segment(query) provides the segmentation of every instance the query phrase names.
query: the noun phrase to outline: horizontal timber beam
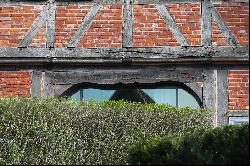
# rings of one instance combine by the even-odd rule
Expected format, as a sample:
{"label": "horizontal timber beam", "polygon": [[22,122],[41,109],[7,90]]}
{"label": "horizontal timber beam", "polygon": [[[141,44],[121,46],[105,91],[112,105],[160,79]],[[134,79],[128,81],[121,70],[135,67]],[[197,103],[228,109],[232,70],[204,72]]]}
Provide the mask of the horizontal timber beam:
{"label": "horizontal timber beam", "polygon": [[0,48],[0,65],[11,65],[15,64],[20,65],[31,64],[36,65],[49,64],[53,65],[60,64],[74,65],[75,64],[98,64],[102,65],[117,64],[182,64],[216,63],[225,64],[249,64],[249,58],[248,47],[239,47],[235,48],[229,47],[184,47],[165,47],[163,48],[117,48],[119,49],[101,48],[92,49],[84,48],[58,48],[52,49],[30,48]]}

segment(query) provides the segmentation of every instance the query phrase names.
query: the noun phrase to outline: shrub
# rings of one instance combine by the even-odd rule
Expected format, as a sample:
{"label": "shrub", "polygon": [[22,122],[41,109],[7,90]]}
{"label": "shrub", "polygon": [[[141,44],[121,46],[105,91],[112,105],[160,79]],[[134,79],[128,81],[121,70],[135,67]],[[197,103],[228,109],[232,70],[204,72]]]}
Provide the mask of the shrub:
{"label": "shrub", "polygon": [[130,151],[129,160],[129,164],[144,165],[171,165],[175,164],[180,165],[228,165],[249,164],[249,126],[250,125],[246,124],[241,126],[234,126],[230,125],[223,128],[218,128],[207,130],[195,131],[197,132],[185,135],[180,137],[171,135],[160,138],[158,137],[142,141],[131,147]]}
{"label": "shrub", "polygon": [[160,105],[133,103],[129,103],[122,101],[116,102],[112,101],[100,102],[92,101],[88,102],[84,101],[80,102],[72,100],[51,98],[42,100],[34,98],[32,99],[0,99],[0,164],[98,164],[126,164],[128,153],[128,146],[140,140],[155,136],[161,136],[170,133],[182,134],[183,133],[190,133],[202,128],[209,128],[211,125],[211,114],[209,110],[203,109],[179,108],[181,109],[165,105]]}

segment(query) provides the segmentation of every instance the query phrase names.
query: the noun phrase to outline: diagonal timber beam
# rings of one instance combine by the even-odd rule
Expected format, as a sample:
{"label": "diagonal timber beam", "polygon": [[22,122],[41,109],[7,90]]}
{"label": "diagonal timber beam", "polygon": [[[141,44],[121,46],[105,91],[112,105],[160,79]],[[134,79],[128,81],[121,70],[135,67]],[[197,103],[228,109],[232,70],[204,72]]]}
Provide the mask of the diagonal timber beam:
{"label": "diagonal timber beam", "polygon": [[49,7],[48,5],[47,5],[38,17],[37,17],[32,26],[29,30],[26,35],[20,43],[18,47],[23,48],[28,47],[31,43],[34,36],[36,36],[36,35],[41,28],[45,22],[46,21],[47,11]]}
{"label": "diagonal timber beam", "polygon": [[164,6],[166,5],[156,5],[156,7],[161,16],[165,21],[170,29],[173,33],[173,34],[177,40],[181,45],[182,46],[189,46],[189,45],[181,31],[179,29],[176,23],[172,17],[170,13],[166,7]]}
{"label": "diagonal timber beam", "polygon": [[22,48],[26,48],[27,47],[31,44],[32,40],[37,34],[40,29],[41,29],[45,22],[47,22],[46,42],[46,47],[48,48],[52,48],[54,47],[55,37],[55,28],[56,10],[56,5],[55,0],[49,0],[47,5],[44,8],[44,9],[38,17],[37,17],[32,26],[29,30],[26,35],[20,43],[18,47]]}
{"label": "diagonal timber beam", "polygon": [[221,32],[229,44],[230,46],[237,47],[239,45],[235,37],[229,28],[223,20],[219,13],[218,12],[213,5],[211,6],[212,16],[213,18],[217,24]]}
{"label": "diagonal timber beam", "polygon": [[125,2],[123,4],[123,24],[122,41],[122,46],[125,47],[132,47],[133,45],[133,23],[134,25],[133,18],[133,0],[125,0]]}
{"label": "diagonal timber beam", "polygon": [[85,17],[84,20],[77,31],[71,39],[68,45],[69,48],[75,48],[79,42],[81,37],[84,36],[85,32],[88,30],[92,23],[97,13],[101,7],[101,5],[99,4],[94,4],[88,13]]}

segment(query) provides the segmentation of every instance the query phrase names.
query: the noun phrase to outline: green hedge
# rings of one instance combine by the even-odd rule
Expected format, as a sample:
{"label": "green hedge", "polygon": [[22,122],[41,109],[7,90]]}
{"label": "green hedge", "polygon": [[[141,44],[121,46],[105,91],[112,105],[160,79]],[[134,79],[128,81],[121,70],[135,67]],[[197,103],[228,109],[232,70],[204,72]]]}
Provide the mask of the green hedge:
{"label": "green hedge", "polygon": [[51,98],[44,100],[34,99],[0,99],[0,165],[3,164],[126,164],[128,155],[128,146],[140,140],[155,136],[162,136],[171,133],[181,134],[188,133],[204,128],[211,128],[211,114],[209,110],[203,109],[179,108],[181,109],[165,105],[160,105],[132,103],[128,103],[123,101],[117,102],[112,101],[100,102],[91,101],[89,102],[84,101],[80,102],[72,100]]}
{"label": "green hedge", "polygon": [[178,136],[169,135],[161,138],[159,137],[152,138],[148,140],[142,141],[131,147],[130,152],[129,159],[129,163],[135,165],[171,165],[175,164],[180,165],[235,165],[249,165],[249,125],[245,124],[241,126],[234,126],[230,125],[223,128],[218,128],[207,130],[203,130],[196,132],[192,134],[188,134],[180,137]]}

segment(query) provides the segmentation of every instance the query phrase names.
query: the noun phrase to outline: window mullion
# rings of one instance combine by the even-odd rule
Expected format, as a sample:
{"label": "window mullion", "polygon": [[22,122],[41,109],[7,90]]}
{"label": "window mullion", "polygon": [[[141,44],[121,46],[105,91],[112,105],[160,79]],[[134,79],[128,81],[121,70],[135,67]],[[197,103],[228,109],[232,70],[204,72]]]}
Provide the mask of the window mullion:
{"label": "window mullion", "polygon": [[178,109],[178,103],[179,105],[178,100],[178,88],[176,88],[176,106]]}
{"label": "window mullion", "polygon": [[81,89],[80,92],[80,100],[83,100],[83,89]]}

